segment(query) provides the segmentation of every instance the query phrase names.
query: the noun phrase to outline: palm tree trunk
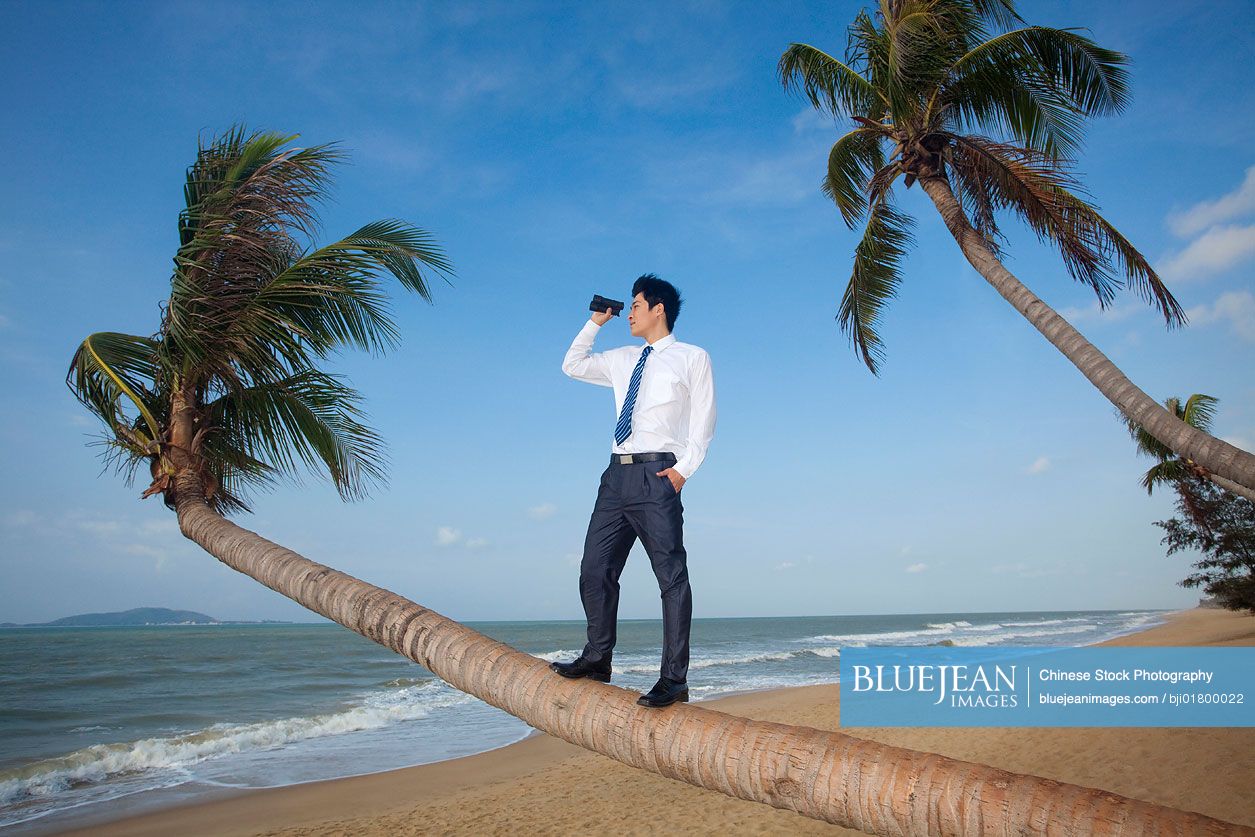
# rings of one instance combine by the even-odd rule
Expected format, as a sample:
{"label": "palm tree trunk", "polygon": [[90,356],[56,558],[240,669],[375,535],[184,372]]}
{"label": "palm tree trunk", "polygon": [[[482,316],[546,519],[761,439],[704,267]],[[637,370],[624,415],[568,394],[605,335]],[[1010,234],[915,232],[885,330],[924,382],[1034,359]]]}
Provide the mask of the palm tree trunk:
{"label": "palm tree trunk", "polygon": [[1207,478],[1219,487],[1236,495],[1255,503],[1255,492],[1229,480],[1214,474],[1208,474]]}
{"label": "palm tree trunk", "polygon": [[1197,463],[1210,472],[1255,491],[1255,456],[1195,428],[1180,420],[1137,387],[1102,353],[1061,316],[1041,300],[1004,267],[968,221],[945,176],[920,178],[920,183],[934,203],[969,263],[1018,311],[1076,366],[1091,383],[1125,415],[1183,458]]}
{"label": "palm tree trunk", "polygon": [[803,815],[875,834],[1000,835],[1047,834],[1255,834],[1253,829],[1092,789],[856,739],[840,733],[750,720],[684,703],[661,710],[636,706],[637,693],[587,680],[569,680],[552,673],[547,663],[478,633],[394,593],[309,560],[221,517],[205,504],[197,480],[186,472],[178,480],[176,500],[180,531],[219,560],[306,607],[422,665],[448,683],[556,737],[641,769],[733,796],[795,811]]}

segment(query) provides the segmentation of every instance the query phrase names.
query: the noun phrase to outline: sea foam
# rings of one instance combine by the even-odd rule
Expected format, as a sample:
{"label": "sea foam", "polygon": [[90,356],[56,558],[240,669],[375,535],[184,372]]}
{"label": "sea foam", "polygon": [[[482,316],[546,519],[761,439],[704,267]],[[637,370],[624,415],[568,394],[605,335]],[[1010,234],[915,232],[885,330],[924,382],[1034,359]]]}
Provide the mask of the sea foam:
{"label": "sea foam", "polygon": [[438,681],[429,680],[420,684],[366,694],[359,704],[338,712],[302,717],[293,717],[248,724],[217,724],[188,734],[90,746],[57,758],[46,759],[0,773],[0,807],[28,800],[53,795],[79,785],[99,783],[122,774],[185,768],[223,755],[278,748],[293,742],[372,729],[427,717],[432,711],[477,700]]}

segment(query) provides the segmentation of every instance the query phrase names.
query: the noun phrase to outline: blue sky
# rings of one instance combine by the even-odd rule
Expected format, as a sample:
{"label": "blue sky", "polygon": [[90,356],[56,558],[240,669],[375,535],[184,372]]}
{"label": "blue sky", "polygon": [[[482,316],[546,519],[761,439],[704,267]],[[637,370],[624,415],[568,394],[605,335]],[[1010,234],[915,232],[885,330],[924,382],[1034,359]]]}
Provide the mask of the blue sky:
{"label": "blue sky", "polygon": [[[565,378],[559,364],[594,292],[625,299],[633,277],[650,270],[677,284],[686,301],[675,335],[710,351],[718,393],[719,425],[707,462],[683,491],[695,617],[1191,606],[1197,595],[1176,586],[1190,559],[1165,557],[1154,522],[1172,515],[1169,493],[1148,498],[1137,482],[1145,468],[1105,399],[970,269],[918,188],[901,196],[919,222],[902,292],[884,317],[887,359],[877,379],[858,362],[834,319],[856,239],[817,189],[838,128],[780,89],[773,67],[793,40],[840,51],[859,3],[501,4],[4,3],[0,5],[0,86],[7,109],[0,201],[0,454],[0,621],[39,621],[78,612],[170,605],[229,618],[303,619],[305,611],[183,542],[167,510],[100,467],[91,423],[62,381],[76,343],[95,330],[153,333],[169,282],[183,174],[198,140],[235,124],[302,134],[301,143],[341,142],[351,155],[323,217],[325,239],[381,217],[400,217],[434,232],[458,268],[452,285],[437,284],[435,305],[397,295],[394,308],[405,342],[388,356],[346,355],[334,364],[365,394],[373,422],[389,442],[391,486],[349,506],[318,478],[260,495],[242,525],[458,619],[579,619],[578,556],[615,420],[609,391]],[[1172,333],[1131,293],[1103,315],[1051,251],[1012,227],[1009,268],[1070,319],[1155,399],[1204,391],[1221,399],[1215,431],[1249,450],[1255,442],[1255,295],[1255,174],[1251,7],[1246,4],[1036,3],[1020,7],[1029,22],[1090,28],[1098,41],[1133,57],[1133,107],[1093,125],[1078,169],[1106,215],[1156,264],[1193,319]],[[620,618],[658,618],[657,585],[639,545],[625,570]],[[600,349],[629,343],[626,323],[616,319],[599,336]]]}

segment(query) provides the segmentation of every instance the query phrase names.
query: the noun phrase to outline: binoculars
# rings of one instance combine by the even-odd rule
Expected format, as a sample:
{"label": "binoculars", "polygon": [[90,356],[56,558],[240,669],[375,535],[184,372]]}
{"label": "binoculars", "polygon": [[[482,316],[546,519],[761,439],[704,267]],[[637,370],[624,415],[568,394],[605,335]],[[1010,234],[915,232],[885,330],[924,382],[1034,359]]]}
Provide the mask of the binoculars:
{"label": "binoculars", "polygon": [[604,313],[607,309],[611,309],[613,315],[618,316],[626,303],[611,299],[595,294],[590,305],[590,310],[599,313]]}

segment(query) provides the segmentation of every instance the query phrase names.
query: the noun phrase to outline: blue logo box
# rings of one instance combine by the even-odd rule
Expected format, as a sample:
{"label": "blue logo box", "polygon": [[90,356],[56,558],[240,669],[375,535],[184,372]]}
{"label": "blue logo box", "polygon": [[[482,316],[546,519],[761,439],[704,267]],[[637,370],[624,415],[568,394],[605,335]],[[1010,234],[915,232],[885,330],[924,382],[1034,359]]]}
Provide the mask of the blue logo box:
{"label": "blue logo box", "polygon": [[840,719],[842,727],[880,726],[971,727],[1255,727],[1255,648],[1125,647],[930,647],[843,647],[840,659]]}

